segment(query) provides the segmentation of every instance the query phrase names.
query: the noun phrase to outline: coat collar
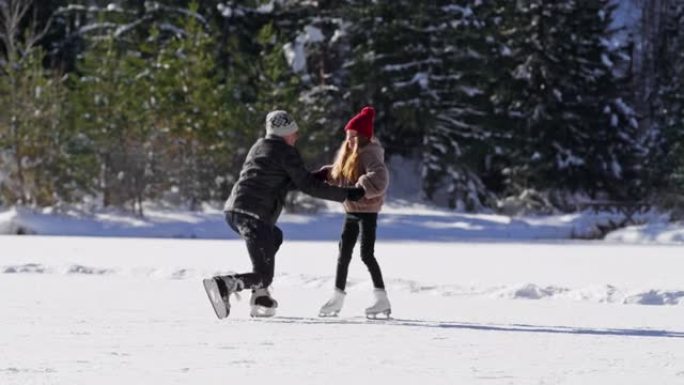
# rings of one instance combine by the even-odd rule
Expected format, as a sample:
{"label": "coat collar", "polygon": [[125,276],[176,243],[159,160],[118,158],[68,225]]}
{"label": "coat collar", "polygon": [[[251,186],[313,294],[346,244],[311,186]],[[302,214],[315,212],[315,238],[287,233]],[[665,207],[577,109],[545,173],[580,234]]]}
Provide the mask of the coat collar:
{"label": "coat collar", "polygon": [[265,139],[273,140],[277,140],[280,141],[285,142],[284,138],[280,136],[273,134],[267,134],[265,137]]}

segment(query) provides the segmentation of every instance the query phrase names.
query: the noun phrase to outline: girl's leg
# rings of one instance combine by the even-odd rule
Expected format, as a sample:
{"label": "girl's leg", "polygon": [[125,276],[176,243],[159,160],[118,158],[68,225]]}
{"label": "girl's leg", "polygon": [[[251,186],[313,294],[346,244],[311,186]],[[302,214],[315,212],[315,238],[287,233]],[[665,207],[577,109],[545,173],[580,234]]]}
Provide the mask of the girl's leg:
{"label": "girl's leg", "polygon": [[336,288],[341,291],[344,292],[346,285],[349,264],[353,253],[354,246],[358,238],[359,230],[359,222],[358,218],[348,213],[345,217],[344,225],[339,244],[339,250],[336,273]]}
{"label": "girl's leg", "polygon": [[360,219],[361,239],[361,256],[362,260],[365,264],[370,272],[375,289],[384,289],[384,283],[380,267],[374,255],[374,248],[376,237],[377,221],[378,213],[363,213],[358,215]]}

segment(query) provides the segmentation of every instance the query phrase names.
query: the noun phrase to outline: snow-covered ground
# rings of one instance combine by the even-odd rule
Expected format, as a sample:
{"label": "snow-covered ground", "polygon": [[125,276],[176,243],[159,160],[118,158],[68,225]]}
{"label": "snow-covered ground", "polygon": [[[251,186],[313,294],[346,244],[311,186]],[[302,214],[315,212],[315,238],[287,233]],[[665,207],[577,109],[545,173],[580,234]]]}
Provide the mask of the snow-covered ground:
{"label": "snow-covered ground", "polygon": [[[276,384],[637,384],[684,384],[684,259],[675,237],[668,237],[664,246],[655,224],[629,230],[629,236],[616,236],[611,242],[567,240],[572,233],[589,231],[606,217],[586,215],[511,219],[495,216],[471,216],[418,208],[406,210],[390,207],[384,215],[375,252],[383,269],[393,307],[392,321],[368,321],[362,316],[373,291],[367,273],[357,254],[352,262],[346,306],[337,319],[318,319],[318,309],[332,291],[340,214],[331,212],[315,216],[287,215],[282,219],[286,240],[278,255],[273,292],[281,304],[276,318],[256,321],[248,317],[248,294],[235,304],[228,320],[217,320],[202,289],[201,278],[220,273],[250,270],[244,244],[228,232],[219,213],[192,214],[167,212],[152,213],[144,221],[116,215],[49,215],[17,210],[0,213],[0,227],[42,234],[70,234],[74,236],[0,236],[0,384],[220,384],[233,383]],[[207,238],[203,239],[159,239],[154,237]],[[672,224],[662,231],[678,232]],[[630,237],[641,245],[625,244]]]}

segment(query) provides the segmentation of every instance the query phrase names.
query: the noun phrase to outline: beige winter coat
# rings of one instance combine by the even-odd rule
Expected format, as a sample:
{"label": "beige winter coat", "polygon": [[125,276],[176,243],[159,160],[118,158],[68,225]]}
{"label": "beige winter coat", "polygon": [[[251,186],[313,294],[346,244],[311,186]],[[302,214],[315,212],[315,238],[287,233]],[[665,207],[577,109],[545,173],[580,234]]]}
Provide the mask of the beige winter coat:
{"label": "beige winter coat", "polygon": [[[389,174],[384,162],[384,149],[378,141],[373,139],[370,143],[359,149],[359,166],[361,169],[361,175],[355,185],[361,187],[365,190],[365,195],[361,200],[354,202],[347,200],[342,203],[347,213],[348,212],[376,213],[380,211],[383,204],[385,195],[389,182]],[[331,181],[335,184],[348,185],[351,183],[339,183],[339,181]]]}

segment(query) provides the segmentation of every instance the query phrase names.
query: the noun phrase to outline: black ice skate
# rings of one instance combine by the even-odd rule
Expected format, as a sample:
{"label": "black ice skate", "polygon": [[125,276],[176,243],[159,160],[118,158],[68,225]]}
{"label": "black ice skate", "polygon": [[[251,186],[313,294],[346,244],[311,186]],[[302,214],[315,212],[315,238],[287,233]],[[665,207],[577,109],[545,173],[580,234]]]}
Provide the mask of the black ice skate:
{"label": "black ice skate", "polygon": [[217,316],[220,320],[229,316],[230,310],[230,305],[229,298],[231,294],[235,294],[243,289],[244,287],[242,280],[233,276],[225,276],[221,277],[217,276],[212,278],[204,279],[203,284],[208,297]]}
{"label": "black ice skate", "polygon": [[250,304],[251,308],[250,315],[252,317],[262,318],[271,317],[275,315],[278,302],[270,296],[268,289],[262,288],[252,290],[252,295],[250,299]]}

